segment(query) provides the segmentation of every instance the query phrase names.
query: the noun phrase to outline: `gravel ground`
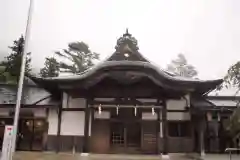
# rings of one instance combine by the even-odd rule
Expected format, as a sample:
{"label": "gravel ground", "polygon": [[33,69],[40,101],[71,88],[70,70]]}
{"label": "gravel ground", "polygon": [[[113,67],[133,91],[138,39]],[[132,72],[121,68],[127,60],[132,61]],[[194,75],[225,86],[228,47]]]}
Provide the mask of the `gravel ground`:
{"label": "gravel ground", "polygon": [[[92,154],[88,156],[82,156],[79,154],[61,153],[57,154],[53,153],[41,152],[17,152],[14,157],[14,160],[160,160],[162,159],[160,155],[159,156],[143,155],[118,155],[116,154],[108,155],[100,154],[102,155],[96,154]],[[209,154],[207,154],[204,158],[204,160],[230,160],[229,155]],[[188,156],[181,154],[170,154],[170,160],[190,160],[197,159],[198,156]],[[240,160],[240,155],[233,155],[231,160]]]}
{"label": "gravel ground", "polygon": [[[77,154],[59,153],[60,154],[41,152],[17,152],[14,157],[14,160],[161,160],[161,156],[141,155],[123,155],[111,154],[107,155],[101,154],[91,154],[88,156],[82,156],[79,154]],[[188,158],[184,155],[180,154],[173,154],[175,155],[171,155],[171,160],[189,160],[192,158]]]}

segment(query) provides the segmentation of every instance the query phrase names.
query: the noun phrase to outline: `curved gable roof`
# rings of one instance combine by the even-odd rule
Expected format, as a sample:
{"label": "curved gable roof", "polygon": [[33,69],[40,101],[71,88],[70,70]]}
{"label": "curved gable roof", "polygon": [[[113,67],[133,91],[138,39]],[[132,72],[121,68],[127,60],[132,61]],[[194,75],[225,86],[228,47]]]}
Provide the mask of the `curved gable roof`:
{"label": "curved gable roof", "polygon": [[205,81],[201,80],[193,79],[189,79],[176,76],[173,76],[151,64],[146,62],[137,61],[131,62],[133,61],[106,61],[78,75],[62,77],[48,78],[34,77],[30,77],[34,82],[39,84],[44,83],[56,88],[58,84],[64,83],[64,84],[68,83],[79,82],[79,83],[83,82],[92,83],[91,85],[95,84],[102,79],[110,74],[111,71],[132,71],[140,73],[144,76],[148,76],[152,80],[158,85],[162,87],[167,89],[187,91],[194,91],[203,94],[211,90],[216,88],[216,86],[221,84],[223,80],[222,79]]}
{"label": "curved gable roof", "polygon": [[205,81],[196,79],[192,79],[176,76],[161,69],[152,64],[145,58],[141,54],[138,50],[137,41],[127,30],[123,36],[118,39],[116,47],[115,46],[116,51],[106,60],[81,73],[81,74],[70,76],[50,78],[45,78],[30,76],[33,81],[48,90],[59,90],[59,84],[70,84],[74,82],[79,82],[86,86],[93,86],[101,80],[108,76],[112,77],[115,75],[111,72],[118,71],[128,72],[133,71],[135,75],[148,77],[150,79],[156,84],[166,89],[191,92],[194,92],[198,94],[204,94],[214,89],[224,81],[221,79]]}

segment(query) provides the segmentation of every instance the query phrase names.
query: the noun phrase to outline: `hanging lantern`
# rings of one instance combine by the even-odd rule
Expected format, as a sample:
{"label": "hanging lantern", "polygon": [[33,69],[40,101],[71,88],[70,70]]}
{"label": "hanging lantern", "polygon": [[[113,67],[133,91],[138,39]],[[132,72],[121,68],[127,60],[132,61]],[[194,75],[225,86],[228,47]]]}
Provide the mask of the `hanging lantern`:
{"label": "hanging lantern", "polygon": [[101,103],[98,107],[98,112],[100,115],[102,111],[101,107]]}
{"label": "hanging lantern", "polygon": [[137,107],[134,107],[134,114],[136,117],[137,113]]}
{"label": "hanging lantern", "polygon": [[116,109],[116,113],[118,116],[119,112],[119,105],[117,105]]}
{"label": "hanging lantern", "polygon": [[154,107],[152,107],[152,115],[156,114],[155,113]]}

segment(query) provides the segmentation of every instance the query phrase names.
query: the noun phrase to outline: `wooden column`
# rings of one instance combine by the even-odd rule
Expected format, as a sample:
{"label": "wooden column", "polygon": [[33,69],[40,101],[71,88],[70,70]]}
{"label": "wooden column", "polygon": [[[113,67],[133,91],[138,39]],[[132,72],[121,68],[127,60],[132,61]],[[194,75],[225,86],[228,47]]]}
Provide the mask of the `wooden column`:
{"label": "wooden column", "polygon": [[160,111],[161,110],[157,109],[157,116],[156,129],[156,133],[157,147],[157,154],[160,154]]}
{"label": "wooden column", "polygon": [[91,127],[89,129],[91,133],[91,136],[89,137],[90,139],[88,143],[89,143],[88,148],[89,151],[92,151],[93,146],[95,142],[94,143],[93,136],[93,129],[94,125],[93,127],[94,123],[94,118],[95,120],[94,115],[95,111],[93,107],[94,106],[90,107],[91,122]]}
{"label": "wooden column", "polygon": [[202,116],[200,121],[199,128],[199,143],[200,147],[199,145],[200,151],[200,155],[201,157],[205,155],[205,151],[204,136],[205,122],[205,116],[206,115]]}
{"label": "wooden column", "polygon": [[89,100],[87,100],[85,110],[85,119],[84,123],[85,121],[84,128],[84,132],[83,147],[83,153],[88,153],[89,146],[88,148],[89,142],[88,143],[89,137],[89,127],[90,113]]}
{"label": "wooden column", "polygon": [[162,115],[163,129],[163,155],[167,155],[168,153],[168,131],[167,116],[167,110],[166,101],[164,98],[163,103]]}
{"label": "wooden column", "polygon": [[90,112],[91,116],[91,129],[90,127],[91,134],[92,136],[92,131],[94,119],[95,119],[94,116],[95,111],[93,107],[90,108],[91,114]]}
{"label": "wooden column", "polygon": [[62,115],[62,105],[60,105],[58,109],[58,121],[57,130],[57,134],[56,149],[57,154],[60,150],[61,143],[61,139],[60,135],[61,129]]}

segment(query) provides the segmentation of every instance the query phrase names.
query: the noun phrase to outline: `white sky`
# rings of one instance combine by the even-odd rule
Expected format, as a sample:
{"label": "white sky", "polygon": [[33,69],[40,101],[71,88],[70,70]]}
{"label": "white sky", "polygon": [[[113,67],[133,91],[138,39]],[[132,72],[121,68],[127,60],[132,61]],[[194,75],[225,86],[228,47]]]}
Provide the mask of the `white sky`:
{"label": "white sky", "polygon": [[[138,40],[141,53],[156,64],[163,67],[180,53],[185,54],[188,62],[194,65],[199,72],[199,77],[205,79],[222,78],[225,74],[230,65],[240,60],[240,0],[35,0],[30,42],[28,50],[32,52],[32,67],[37,68],[42,67],[46,56],[52,56],[54,51],[66,48],[68,42],[75,41],[83,41],[89,44],[92,50],[101,54],[102,59],[114,52],[116,41],[125,31],[129,27],[129,32]],[[29,0],[0,0],[0,54],[7,54],[9,51],[7,46],[11,45],[13,40],[17,39],[25,30]]]}

